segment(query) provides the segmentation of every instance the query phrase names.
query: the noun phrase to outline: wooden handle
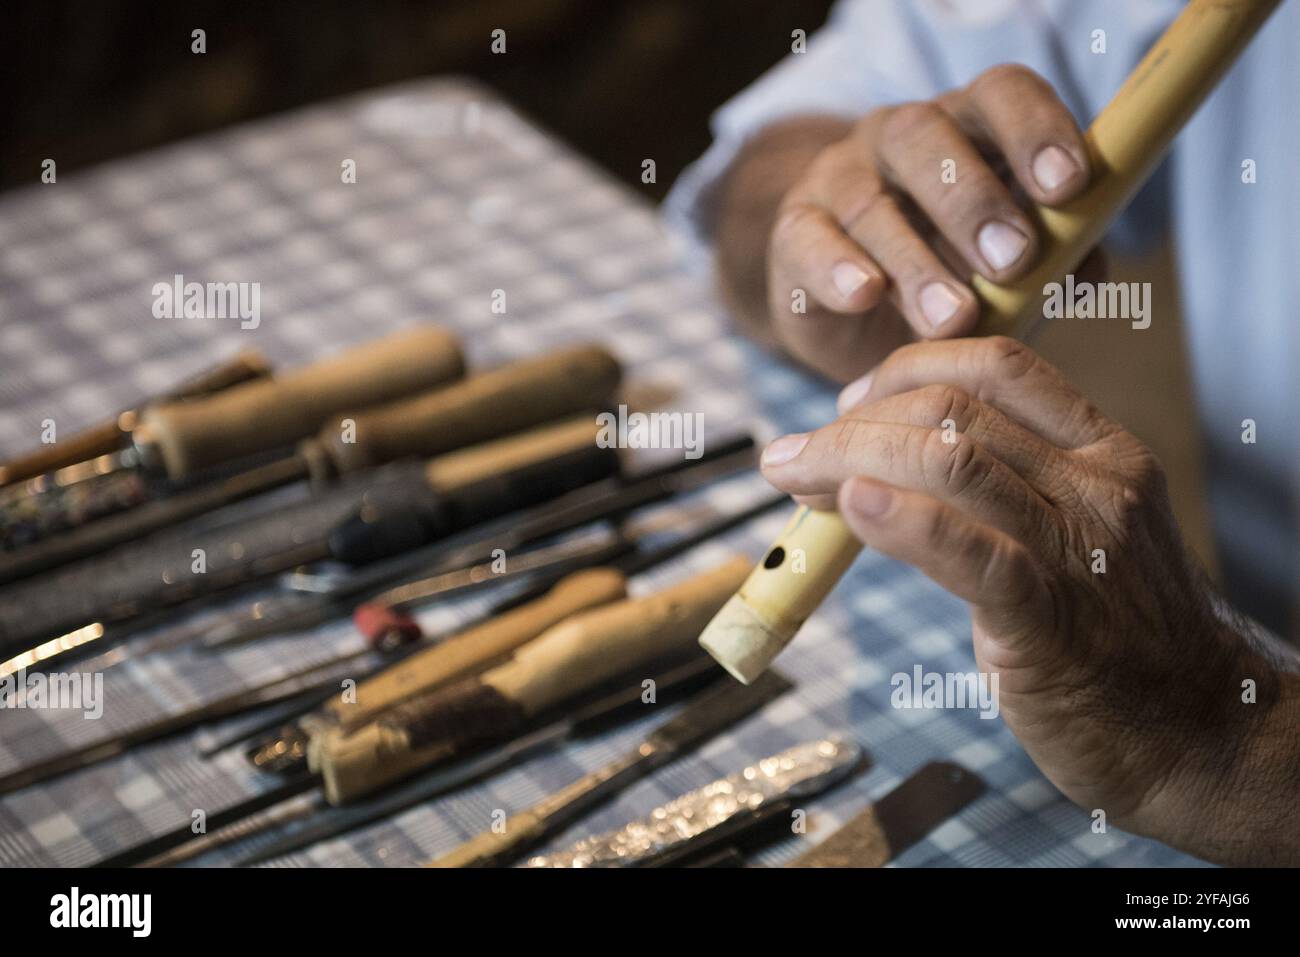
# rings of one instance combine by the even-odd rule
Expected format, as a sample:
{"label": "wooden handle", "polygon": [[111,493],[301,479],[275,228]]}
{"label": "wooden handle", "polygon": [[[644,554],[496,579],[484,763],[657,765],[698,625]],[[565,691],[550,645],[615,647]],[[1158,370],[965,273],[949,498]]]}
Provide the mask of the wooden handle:
{"label": "wooden handle", "polygon": [[361,409],[438,386],[463,374],[464,362],[458,340],[446,330],[428,326],[405,331],[329,358],[311,366],[264,381],[243,384],[201,400],[165,404],[145,411],[138,440],[156,447],[167,475],[177,479],[212,465],[288,445],[313,433],[333,414],[358,419]]}
{"label": "wooden handle", "polygon": [[626,597],[626,579],[619,571],[608,567],[578,571],[557,582],[546,594],[416,654],[358,685],[355,704],[333,698],[325,709],[346,731],[369,721],[383,711],[413,695],[423,693],[496,663],[571,615]]}
{"label": "wooden handle", "polygon": [[[1152,172],[1180,130],[1278,4],[1279,0],[1191,0],[1092,124],[1086,135],[1094,166],[1094,179],[1085,195],[1059,209],[1037,208],[1043,239],[1039,263],[1029,275],[1013,284],[1001,287],[977,277],[971,281],[982,304],[978,334],[1025,333],[1041,315],[1042,288],[1074,268],[1100,238],[1113,219]],[[794,575],[785,562],[769,570],[760,564],[701,636],[701,645],[732,674],[746,684],[770,665],[851,564],[861,545],[838,515],[800,507],[764,562],[780,549],[802,549],[807,559],[806,573]]]}
{"label": "wooden handle", "polygon": [[[51,445],[0,466],[0,486],[33,477],[110,453],[122,447],[128,440],[138,420],[140,408],[122,411],[116,418],[62,439]],[[205,396],[251,380],[267,378],[272,368],[258,350],[245,349],[230,359],[182,383],[166,393],[146,401],[142,406]]]}
{"label": "wooden handle", "polygon": [[545,425],[514,435],[437,456],[424,467],[429,486],[442,493],[450,493],[488,478],[552,460],[595,444],[599,429],[594,415],[583,414]]}
{"label": "wooden handle", "polygon": [[355,442],[342,442],[343,430],[334,422],[321,431],[319,439],[339,471],[348,471],[410,456],[428,457],[489,440],[587,409],[599,408],[614,393],[622,374],[617,360],[602,347],[587,345],[563,349],[540,357],[519,361],[467,378],[463,382],[356,417]]}
{"label": "wooden handle", "polygon": [[[507,702],[516,722],[631,669],[688,647],[708,620],[742,581],[749,563],[738,556],[711,571],[644,598],[621,601],[570,616],[516,649],[509,661],[482,673],[477,681]],[[440,740],[413,746],[405,721],[385,720],[382,714],[375,721],[313,736],[313,767],[321,775],[324,794],[331,804],[342,804],[369,793],[420,768],[456,755],[455,743]],[[418,700],[408,700],[406,707],[424,714],[443,713],[450,688]],[[456,723],[471,725],[479,723],[480,714],[462,713]]]}
{"label": "wooden handle", "polygon": [[690,646],[704,626],[742,582],[750,564],[738,555],[715,569],[648,596],[622,601],[571,617],[517,650],[510,661],[484,674],[481,679],[532,715],[571,695],[638,666]]}

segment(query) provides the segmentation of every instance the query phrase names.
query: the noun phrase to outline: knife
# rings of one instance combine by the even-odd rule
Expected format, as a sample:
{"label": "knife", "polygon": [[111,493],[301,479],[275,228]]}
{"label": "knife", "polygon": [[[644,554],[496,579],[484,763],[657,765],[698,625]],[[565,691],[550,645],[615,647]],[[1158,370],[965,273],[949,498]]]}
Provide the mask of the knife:
{"label": "knife", "polygon": [[783,810],[841,783],[862,766],[865,757],[859,745],[845,738],[835,736],[794,746],[722,779],[681,796],[618,829],[581,840],[564,851],[530,858],[526,866],[555,868],[652,866],[680,859],[683,854],[731,840],[755,821],[770,821],[773,805]]}
{"label": "knife", "polygon": [[791,682],[771,670],[749,687],[726,680],[690,701],[682,712],[649,734],[639,745],[617,760],[577,780],[531,808],[507,818],[501,830],[485,830],[457,848],[427,865],[433,867],[501,867],[621,791],[755,712],[792,687]]}

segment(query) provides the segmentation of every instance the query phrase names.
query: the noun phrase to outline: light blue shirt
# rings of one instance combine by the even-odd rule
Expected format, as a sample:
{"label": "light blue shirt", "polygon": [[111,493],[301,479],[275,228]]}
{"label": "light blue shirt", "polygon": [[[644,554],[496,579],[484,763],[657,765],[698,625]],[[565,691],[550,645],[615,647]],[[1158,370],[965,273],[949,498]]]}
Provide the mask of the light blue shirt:
{"label": "light blue shirt", "polygon": [[[1170,413],[1168,428],[1188,428],[1197,414],[1207,443],[1209,492],[1219,549],[1231,595],[1240,607],[1280,631],[1300,580],[1300,528],[1296,504],[1300,476],[1300,235],[1300,11],[1297,0],[1286,0],[1177,140],[1172,155],[1118,224],[1109,241],[1131,247],[1171,233],[1180,275],[1198,409]],[[1184,3],[1176,0],[840,0],[826,26],[809,38],[806,53],[792,54],[720,110],[713,118],[714,144],[678,181],[666,204],[667,216],[706,238],[711,228],[711,191],[747,138],[776,119],[815,112],[859,116],[879,105],[933,97],[1002,62],[1021,62],[1046,77],[1083,125],[1099,112]],[[1123,336],[1143,334],[1113,325],[1101,332],[1123,347]],[[1243,183],[1243,162],[1254,160],[1256,182]],[[1247,418],[1255,423],[1255,443],[1242,441]],[[1105,53],[1094,52],[1098,30],[1105,30]],[[1160,301],[1156,299],[1153,322],[1160,322]]]}

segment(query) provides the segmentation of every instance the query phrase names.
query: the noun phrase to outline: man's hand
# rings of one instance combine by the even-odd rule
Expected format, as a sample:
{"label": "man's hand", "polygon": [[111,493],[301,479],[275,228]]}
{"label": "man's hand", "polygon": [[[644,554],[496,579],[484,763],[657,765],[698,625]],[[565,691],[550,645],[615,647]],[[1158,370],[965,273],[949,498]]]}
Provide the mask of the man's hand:
{"label": "man's hand", "polygon": [[894,352],[867,381],[844,390],[840,420],[815,432],[777,439],[764,454],[763,472],[774,485],[817,507],[836,506],[863,543],[913,565],[971,605],[975,656],[981,671],[999,674],[1000,712],[1038,766],[1065,794],[1086,809],[1103,809],[1111,822],[1220,862],[1300,861],[1300,695],[1294,662],[1271,652],[1217,610],[1212,593],[1180,540],[1160,466],[1146,446],[1103,415],[1030,349],[1007,338],[918,343]]}
{"label": "man's hand", "polygon": [[839,381],[857,377],[907,341],[967,335],[977,319],[977,302],[966,280],[974,272],[1001,283],[1025,273],[1036,258],[1038,236],[1023,208],[1026,197],[1052,207],[1083,192],[1089,181],[1088,156],[1079,127],[1048,84],[1027,68],[1004,65],[985,72],[964,89],[930,100],[876,109],[854,124],[824,118],[794,121],[763,132],[739,158],[724,191],[718,234],[722,286],[739,312],[767,316],[771,334],[796,358]]}

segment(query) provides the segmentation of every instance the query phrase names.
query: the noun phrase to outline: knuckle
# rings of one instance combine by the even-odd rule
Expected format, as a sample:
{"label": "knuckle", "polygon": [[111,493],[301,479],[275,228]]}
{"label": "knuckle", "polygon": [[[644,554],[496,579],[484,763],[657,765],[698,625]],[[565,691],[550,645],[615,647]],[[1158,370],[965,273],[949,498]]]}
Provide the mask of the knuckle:
{"label": "knuckle", "polygon": [[941,431],[928,432],[924,444],[927,481],[932,487],[945,489],[954,496],[960,497],[978,486],[987,472],[988,463],[978,452],[977,445],[968,437],[958,432],[953,442],[946,442]]}
{"label": "knuckle", "polygon": [[1123,540],[1130,538],[1134,531],[1147,525],[1154,514],[1162,508],[1166,499],[1166,479],[1163,467],[1157,457],[1145,446],[1135,443],[1134,450],[1125,457],[1121,472],[1105,483],[1109,520],[1116,535]]}
{"label": "knuckle", "polygon": [[830,144],[819,151],[808,166],[802,179],[811,184],[825,184],[834,182],[850,156],[851,144],[847,141],[841,141]]}
{"label": "knuckle", "polygon": [[945,121],[946,114],[932,101],[912,101],[893,107],[884,118],[881,124],[881,132],[884,137],[904,143],[913,142]]}
{"label": "knuckle", "polygon": [[1039,78],[1035,72],[1022,64],[1009,62],[996,65],[979,74],[971,83],[967,89],[978,93],[1003,91],[1010,86],[1023,86],[1027,83],[1037,84]]}
{"label": "knuckle", "polygon": [[805,231],[807,227],[815,222],[819,215],[819,211],[813,204],[803,201],[796,201],[783,204],[772,230],[773,245],[778,245],[788,239],[792,239]]}
{"label": "knuckle", "polygon": [[959,431],[965,430],[972,414],[974,399],[967,393],[958,387],[941,384],[930,384],[920,390],[917,401],[922,421],[929,423],[939,428],[943,423],[951,418]]}
{"label": "knuckle", "polygon": [[852,418],[841,418],[819,430],[816,434],[820,440],[817,444],[824,448],[823,457],[851,460],[860,458],[864,440],[863,421]]}
{"label": "knuckle", "polygon": [[1005,188],[999,179],[986,167],[981,164],[966,164],[953,187],[938,191],[935,200],[938,215],[949,220],[974,226],[996,216],[1008,216],[1007,204],[1003,202],[1005,195]]}
{"label": "knuckle", "polygon": [[982,341],[985,365],[997,377],[1006,381],[1012,381],[1022,378],[1032,370],[1039,361],[1037,354],[1024,344],[1005,336],[995,336]]}
{"label": "knuckle", "polygon": [[868,230],[881,227],[888,228],[888,224],[899,219],[900,213],[896,198],[885,190],[870,185],[858,194],[854,201],[842,210],[842,224],[845,231],[856,238]]}

